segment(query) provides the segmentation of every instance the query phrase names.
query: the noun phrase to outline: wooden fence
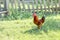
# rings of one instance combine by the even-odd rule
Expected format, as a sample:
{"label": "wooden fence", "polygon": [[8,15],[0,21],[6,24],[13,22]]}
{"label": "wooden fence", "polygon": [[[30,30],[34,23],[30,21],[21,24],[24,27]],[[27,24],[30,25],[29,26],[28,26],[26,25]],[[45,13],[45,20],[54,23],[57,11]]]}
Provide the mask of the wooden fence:
{"label": "wooden fence", "polygon": [[5,17],[6,15],[7,17],[8,11],[7,13],[8,8],[8,4],[7,0],[0,0],[0,17],[1,17],[3,13]]}
{"label": "wooden fence", "polygon": [[[23,10],[23,11],[27,10],[31,11],[31,10],[35,11],[33,10],[37,10],[50,11],[60,11],[60,0],[0,0],[0,12],[3,11],[8,11],[6,10],[12,9],[19,10],[19,11]],[[3,5],[2,3],[3,1]],[[5,8],[2,8],[3,7]],[[3,9],[4,10],[2,10],[2,9]]]}

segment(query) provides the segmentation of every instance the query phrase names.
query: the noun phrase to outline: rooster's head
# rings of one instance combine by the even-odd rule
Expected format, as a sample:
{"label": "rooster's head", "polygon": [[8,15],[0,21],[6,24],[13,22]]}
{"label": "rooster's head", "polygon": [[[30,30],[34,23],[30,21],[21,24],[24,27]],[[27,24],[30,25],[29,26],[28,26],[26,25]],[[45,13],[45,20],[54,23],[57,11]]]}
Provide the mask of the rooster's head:
{"label": "rooster's head", "polygon": [[35,13],[34,11],[33,16],[36,16],[36,12]]}

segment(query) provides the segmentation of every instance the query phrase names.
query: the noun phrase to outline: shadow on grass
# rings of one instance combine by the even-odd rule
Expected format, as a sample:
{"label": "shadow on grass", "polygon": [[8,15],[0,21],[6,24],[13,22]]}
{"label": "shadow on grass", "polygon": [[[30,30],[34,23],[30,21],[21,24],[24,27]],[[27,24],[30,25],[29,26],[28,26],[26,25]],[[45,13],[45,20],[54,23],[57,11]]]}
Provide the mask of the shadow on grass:
{"label": "shadow on grass", "polygon": [[[56,31],[60,30],[60,24],[59,26],[60,22],[60,21],[51,19],[51,20],[46,22],[44,25],[44,27],[50,31]],[[58,21],[58,22],[57,23],[57,21]]]}
{"label": "shadow on grass", "polygon": [[31,34],[40,35],[38,34],[43,34],[43,32],[47,34],[48,31],[42,28],[41,29],[35,28],[28,30],[23,33],[25,34],[26,33]]}

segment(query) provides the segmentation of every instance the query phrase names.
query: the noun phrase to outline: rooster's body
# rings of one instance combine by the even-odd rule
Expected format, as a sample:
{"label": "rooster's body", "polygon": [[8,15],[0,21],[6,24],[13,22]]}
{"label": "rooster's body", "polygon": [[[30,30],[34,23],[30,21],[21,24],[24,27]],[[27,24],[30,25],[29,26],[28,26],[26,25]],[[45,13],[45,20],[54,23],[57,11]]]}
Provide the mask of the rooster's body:
{"label": "rooster's body", "polygon": [[40,29],[45,20],[45,16],[44,16],[40,19],[38,19],[38,15],[37,17],[36,13],[33,13],[34,21],[33,19],[34,25],[35,23],[38,27],[38,29]]}

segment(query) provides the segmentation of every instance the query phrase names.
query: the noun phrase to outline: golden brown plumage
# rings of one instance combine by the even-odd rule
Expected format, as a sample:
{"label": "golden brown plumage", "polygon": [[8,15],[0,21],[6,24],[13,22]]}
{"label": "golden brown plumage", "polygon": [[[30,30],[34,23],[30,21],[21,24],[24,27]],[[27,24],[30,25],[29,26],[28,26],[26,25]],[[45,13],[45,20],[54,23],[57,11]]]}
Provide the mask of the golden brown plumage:
{"label": "golden brown plumage", "polygon": [[34,25],[35,23],[38,27],[38,29],[40,29],[45,20],[45,16],[44,16],[40,19],[38,19],[38,17],[34,11],[33,15],[34,19],[33,18]]}

